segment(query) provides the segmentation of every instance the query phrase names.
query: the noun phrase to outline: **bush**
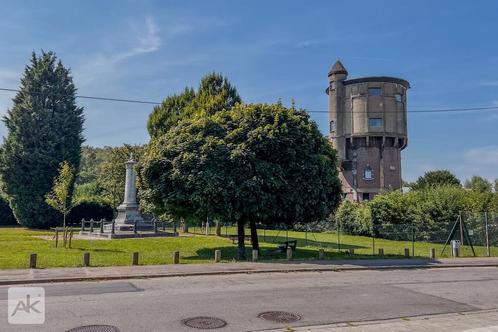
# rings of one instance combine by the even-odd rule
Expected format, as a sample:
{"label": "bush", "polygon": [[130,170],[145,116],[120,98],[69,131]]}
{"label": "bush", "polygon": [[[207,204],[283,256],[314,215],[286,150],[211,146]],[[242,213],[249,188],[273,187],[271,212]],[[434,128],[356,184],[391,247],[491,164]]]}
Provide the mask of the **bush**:
{"label": "bush", "polygon": [[2,197],[0,195],[0,226],[7,225],[17,225],[17,220],[16,220],[10,207],[6,200]]}
{"label": "bush", "polygon": [[404,194],[399,191],[378,195],[370,202],[360,203],[343,202],[335,215],[335,222],[341,224],[341,228],[345,233],[357,235],[370,235],[372,231],[378,237],[399,240],[411,240],[412,232],[416,240],[433,241],[444,241],[461,212],[463,217],[467,221],[469,226],[477,232],[482,234],[483,221],[482,223],[483,211],[497,214],[498,204],[498,193],[470,191],[454,186],[442,186],[421,189]]}
{"label": "bush", "polygon": [[88,220],[92,219],[95,220],[99,220],[103,219],[108,220],[112,220],[114,213],[113,208],[109,205],[97,202],[89,201],[84,201],[86,202],[81,202],[72,209],[69,214],[67,219],[69,224],[80,224],[82,219]]}
{"label": "bush", "polygon": [[348,234],[361,235],[371,235],[372,229],[372,222],[370,210],[366,204],[354,203],[346,201],[341,204],[336,213],[335,219],[336,225],[336,230],[338,225],[342,231]]}

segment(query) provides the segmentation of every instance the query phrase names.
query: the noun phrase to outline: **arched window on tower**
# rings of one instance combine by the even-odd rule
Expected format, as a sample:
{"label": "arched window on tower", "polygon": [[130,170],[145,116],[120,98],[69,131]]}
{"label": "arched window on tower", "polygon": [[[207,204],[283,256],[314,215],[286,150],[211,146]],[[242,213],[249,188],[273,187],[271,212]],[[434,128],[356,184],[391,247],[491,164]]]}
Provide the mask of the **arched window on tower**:
{"label": "arched window on tower", "polygon": [[374,178],[373,169],[369,166],[371,165],[367,165],[364,170],[363,177],[364,180],[373,180]]}
{"label": "arched window on tower", "polygon": [[334,121],[330,121],[330,130],[331,134],[333,131],[334,133],[336,129],[335,127],[335,123]]}

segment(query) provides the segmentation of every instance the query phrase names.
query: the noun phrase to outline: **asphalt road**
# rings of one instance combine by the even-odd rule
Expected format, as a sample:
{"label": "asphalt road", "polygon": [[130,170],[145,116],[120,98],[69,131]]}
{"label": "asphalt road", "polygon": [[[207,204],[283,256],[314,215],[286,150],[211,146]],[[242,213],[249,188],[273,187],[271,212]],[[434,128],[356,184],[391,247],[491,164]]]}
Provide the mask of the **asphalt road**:
{"label": "asphalt road", "polygon": [[183,319],[198,316],[218,317],[226,321],[227,326],[217,331],[256,331],[286,326],[258,318],[259,313],[269,311],[285,311],[299,314],[303,319],[289,325],[294,327],[335,323],[471,311],[498,308],[498,268],[454,268],[449,269],[396,270],[388,271],[314,272],[164,278],[144,280],[42,284],[46,291],[46,320],[44,325],[9,325],[7,321],[7,286],[0,287],[0,331],[64,331],[84,325],[104,324],[117,326],[121,332],[132,331],[197,331],[182,324]]}

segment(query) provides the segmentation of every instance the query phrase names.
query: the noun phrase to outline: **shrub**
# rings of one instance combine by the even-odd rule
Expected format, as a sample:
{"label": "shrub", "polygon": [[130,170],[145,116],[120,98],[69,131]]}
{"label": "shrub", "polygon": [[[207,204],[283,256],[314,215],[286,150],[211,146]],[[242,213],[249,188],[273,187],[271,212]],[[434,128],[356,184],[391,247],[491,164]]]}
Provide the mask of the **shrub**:
{"label": "shrub", "polygon": [[7,225],[17,225],[17,220],[16,220],[10,207],[6,200],[2,197],[0,195],[0,226]]}
{"label": "shrub", "polygon": [[361,235],[371,235],[372,229],[372,221],[369,207],[365,204],[357,203],[353,203],[348,201],[344,201],[340,206],[337,211],[335,216],[336,228],[337,230],[337,223],[342,231],[348,234]]}
{"label": "shrub", "polygon": [[440,186],[415,190],[405,194],[396,191],[375,196],[373,201],[362,203],[343,202],[335,215],[335,221],[341,224],[341,229],[346,233],[358,235],[370,235],[372,230],[377,237],[399,240],[410,240],[413,234],[417,240],[432,241],[445,241],[453,225],[461,213],[469,228],[473,229],[478,236],[484,235],[484,210],[492,214],[487,217],[492,218],[498,213],[498,193],[471,191],[455,186]]}
{"label": "shrub", "polygon": [[86,202],[81,202],[72,209],[68,216],[68,224],[80,224],[82,219],[88,220],[92,219],[95,220],[99,220],[103,219],[108,220],[113,220],[114,211],[110,205],[92,201],[84,201]]}

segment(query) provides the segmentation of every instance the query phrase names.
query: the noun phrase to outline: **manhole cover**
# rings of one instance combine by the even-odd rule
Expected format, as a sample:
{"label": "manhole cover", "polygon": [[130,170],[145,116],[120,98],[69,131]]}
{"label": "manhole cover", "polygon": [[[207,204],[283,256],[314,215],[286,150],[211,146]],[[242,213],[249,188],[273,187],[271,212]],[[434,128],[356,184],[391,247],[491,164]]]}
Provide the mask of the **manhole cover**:
{"label": "manhole cover", "polygon": [[299,314],[287,312],[279,311],[270,311],[268,312],[264,312],[259,314],[258,317],[266,320],[281,323],[289,323],[297,321],[301,319],[301,317]]}
{"label": "manhole cover", "polygon": [[181,322],[186,326],[198,329],[216,329],[224,327],[227,325],[227,322],[221,319],[213,317],[194,317],[192,318],[185,319]]}
{"label": "manhole cover", "polygon": [[108,325],[89,325],[87,326],[82,326],[71,329],[66,331],[67,332],[119,332],[119,330],[117,327]]}

